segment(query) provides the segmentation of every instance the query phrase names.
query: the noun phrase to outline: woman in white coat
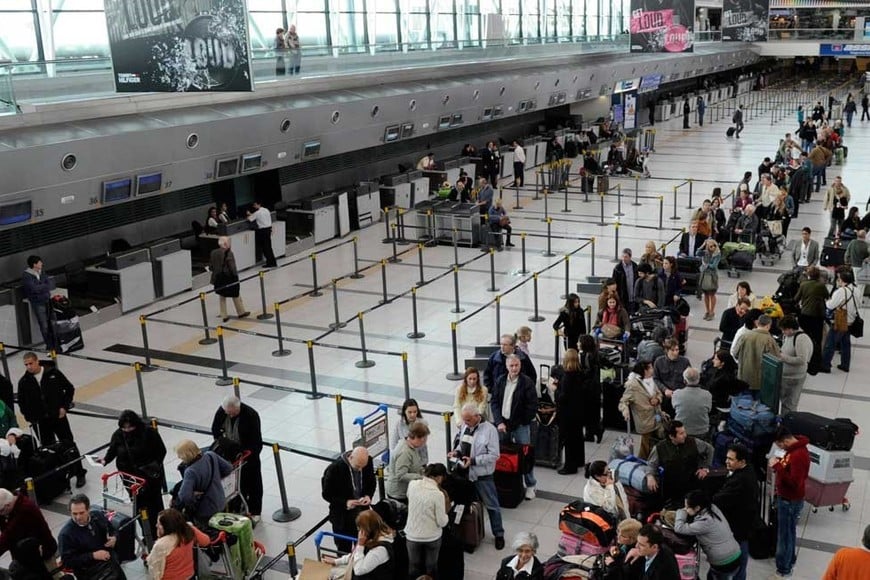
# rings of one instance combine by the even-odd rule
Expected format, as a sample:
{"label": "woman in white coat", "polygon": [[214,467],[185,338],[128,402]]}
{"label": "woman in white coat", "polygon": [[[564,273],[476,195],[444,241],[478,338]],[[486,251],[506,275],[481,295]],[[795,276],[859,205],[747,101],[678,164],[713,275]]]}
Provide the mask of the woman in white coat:
{"label": "woman in white coat", "polygon": [[588,504],[596,505],[613,515],[619,522],[630,516],[627,497],[623,486],[620,481],[615,481],[612,472],[604,460],[596,460],[586,465],[585,476],[587,481],[583,493],[583,501]]}

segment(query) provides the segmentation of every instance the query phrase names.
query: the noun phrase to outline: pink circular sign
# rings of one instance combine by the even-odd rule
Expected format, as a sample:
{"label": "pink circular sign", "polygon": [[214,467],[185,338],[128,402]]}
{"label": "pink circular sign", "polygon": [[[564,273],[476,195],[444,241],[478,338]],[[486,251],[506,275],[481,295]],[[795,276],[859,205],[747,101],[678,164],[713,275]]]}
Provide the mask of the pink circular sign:
{"label": "pink circular sign", "polygon": [[692,44],[692,36],[690,31],[684,25],[671,25],[666,31],[664,45],[666,51],[671,52],[685,52]]}

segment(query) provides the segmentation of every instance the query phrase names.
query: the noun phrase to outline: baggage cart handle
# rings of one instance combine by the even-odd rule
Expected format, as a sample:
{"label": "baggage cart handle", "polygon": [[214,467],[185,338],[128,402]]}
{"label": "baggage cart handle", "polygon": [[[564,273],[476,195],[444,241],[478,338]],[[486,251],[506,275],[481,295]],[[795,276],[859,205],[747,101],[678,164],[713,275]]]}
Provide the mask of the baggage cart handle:
{"label": "baggage cart handle", "polygon": [[368,414],[364,416],[360,417],[356,417],[353,422],[354,425],[363,425],[366,420],[372,417],[381,412],[386,413],[388,412],[388,406],[385,404],[379,404],[375,410]]}
{"label": "baggage cart handle", "polygon": [[319,531],[314,537],[314,542],[316,547],[319,548],[324,538],[328,536],[336,539],[349,541],[353,543],[357,542],[358,538],[340,534],[329,532],[323,531]]}
{"label": "baggage cart handle", "polygon": [[241,466],[248,460],[252,453],[248,450],[244,450],[232,463],[233,467],[237,468]]}
{"label": "baggage cart handle", "polygon": [[146,484],[146,479],[123,471],[113,471],[115,472],[105,473],[100,476],[104,487],[106,489],[109,479],[115,476],[119,476],[123,479],[125,478],[133,483],[130,486],[130,491],[131,495],[136,495]]}

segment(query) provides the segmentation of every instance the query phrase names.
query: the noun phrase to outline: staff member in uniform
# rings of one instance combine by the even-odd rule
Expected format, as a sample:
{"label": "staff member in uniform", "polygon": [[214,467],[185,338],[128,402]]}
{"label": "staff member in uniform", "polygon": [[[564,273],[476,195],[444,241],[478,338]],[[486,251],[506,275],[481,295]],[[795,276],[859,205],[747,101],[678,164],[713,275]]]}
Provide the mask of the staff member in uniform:
{"label": "staff member in uniform", "polygon": [[522,187],[524,184],[524,168],[526,160],[525,152],[520,142],[514,139],[513,144],[513,148],[514,158],[513,165],[514,183],[515,187]]}
{"label": "staff member in uniform", "polygon": [[247,217],[248,221],[254,223],[255,235],[255,250],[258,262],[261,255],[265,258],[265,267],[270,268],[278,267],[272,248],[271,237],[272,220],[270,211],[266,208],[262,206],[260,202],[255,201],[252,206],[253,211],[248,211]]}

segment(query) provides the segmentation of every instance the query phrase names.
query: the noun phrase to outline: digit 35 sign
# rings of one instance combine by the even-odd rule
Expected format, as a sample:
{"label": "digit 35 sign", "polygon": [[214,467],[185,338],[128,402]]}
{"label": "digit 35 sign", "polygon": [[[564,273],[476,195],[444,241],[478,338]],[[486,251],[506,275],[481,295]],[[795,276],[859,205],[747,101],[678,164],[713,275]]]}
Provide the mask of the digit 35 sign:
{"label": "digit 35 sign", "polygon": [[245,0],[104,0],[116,88],[117,92],[253,91],[246,5]]}

